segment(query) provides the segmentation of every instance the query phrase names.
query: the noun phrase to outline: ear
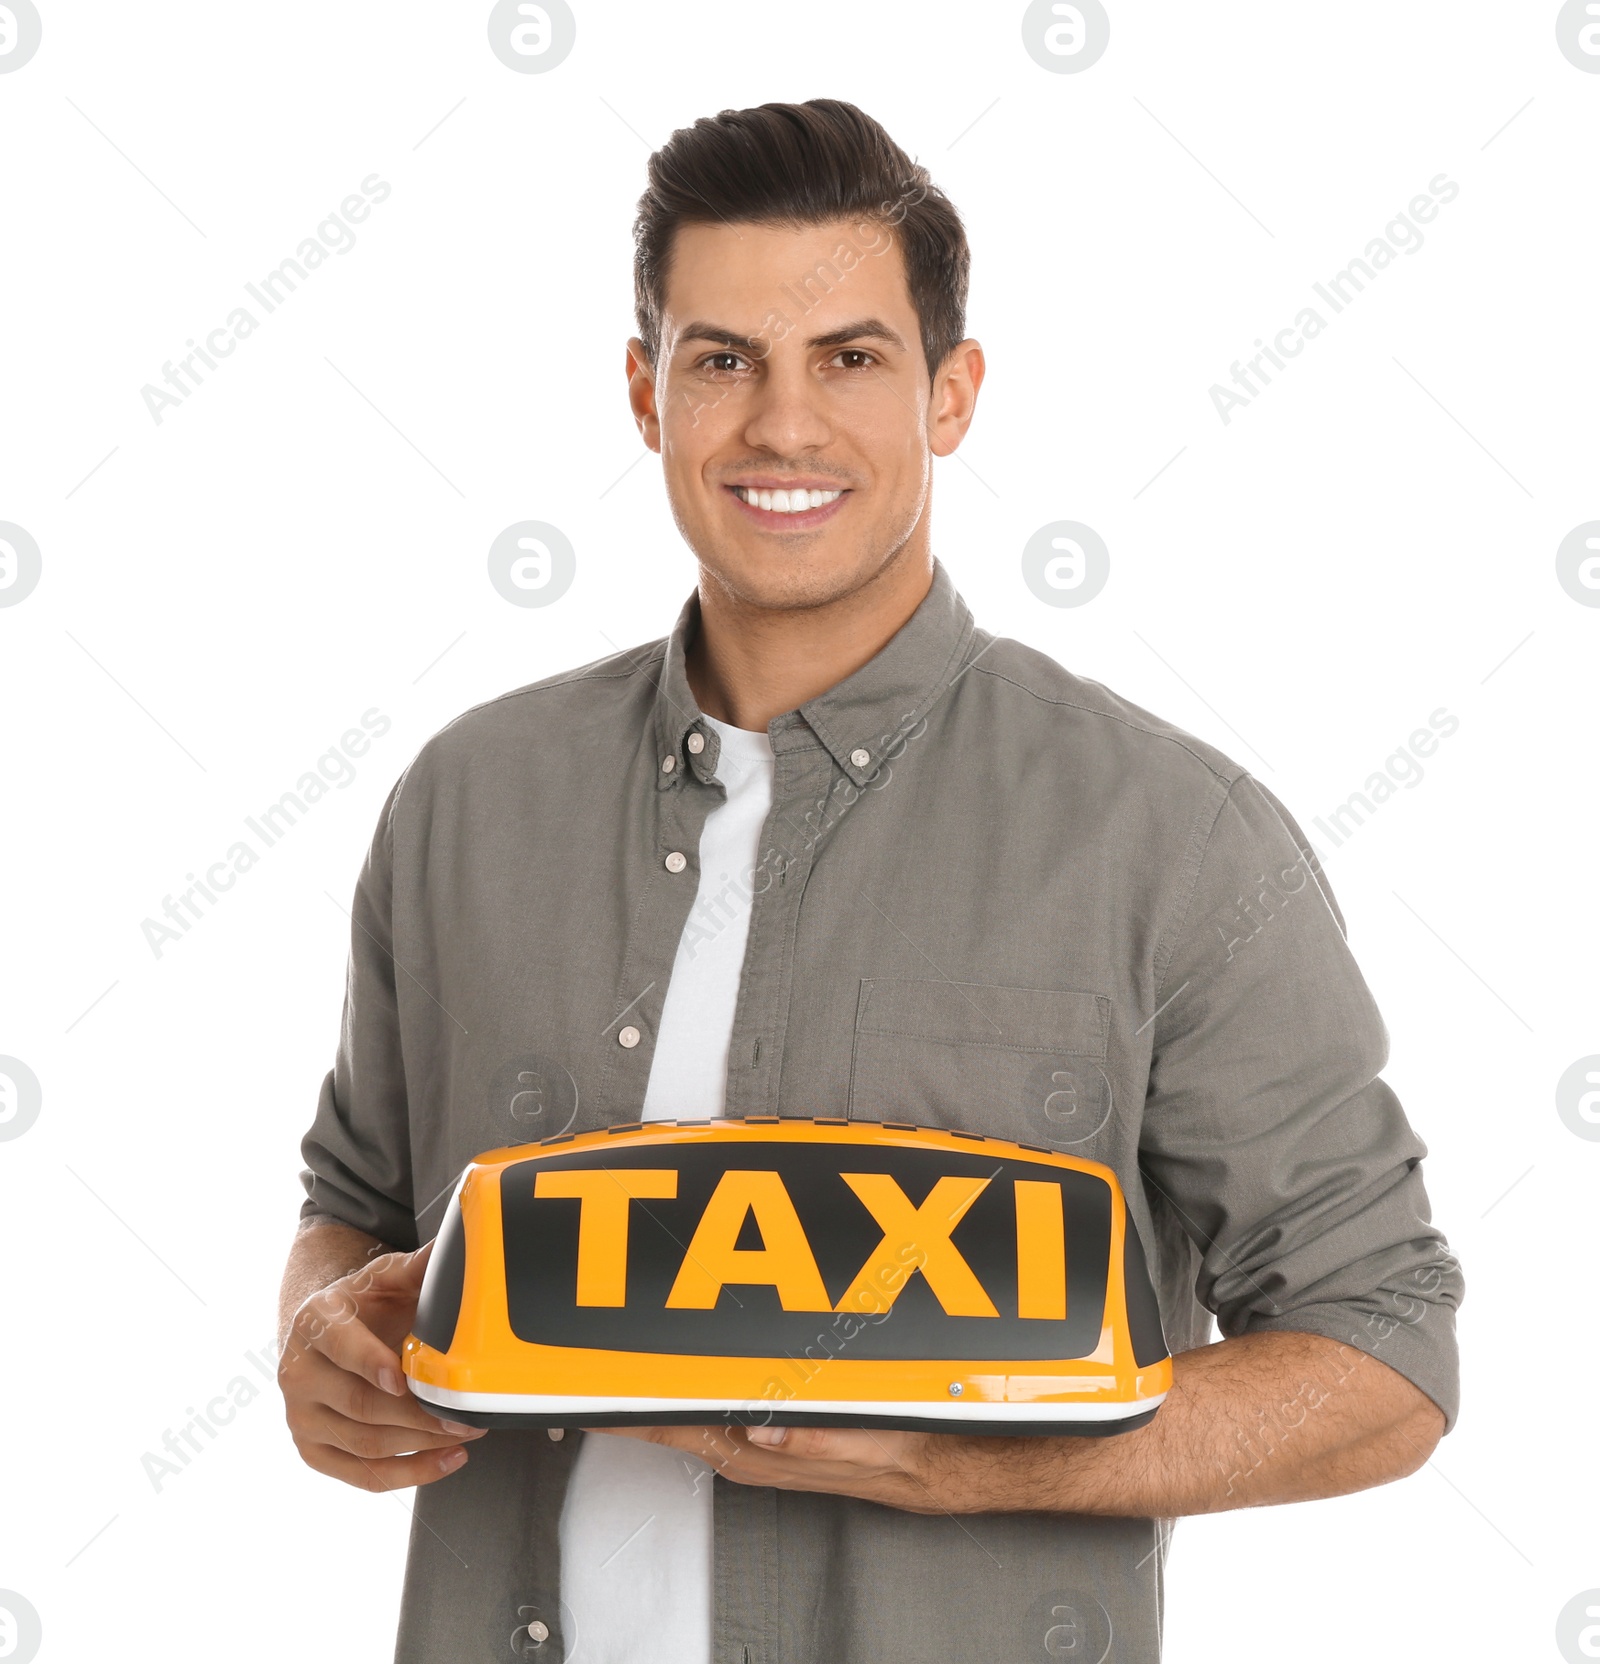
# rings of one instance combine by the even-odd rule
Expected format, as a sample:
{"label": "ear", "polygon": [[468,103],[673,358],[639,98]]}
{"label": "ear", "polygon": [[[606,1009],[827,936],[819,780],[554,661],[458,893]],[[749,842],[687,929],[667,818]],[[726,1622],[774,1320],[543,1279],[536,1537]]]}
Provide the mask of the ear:
{"label": "ear", "polygon": [[649,450],[659,453],[661,449],[660,421],[655,396],[655,372],[642,338],[629,338],[626,351],[626,370],[629,404],[644,442]]}
{"label": "ear", "polygon": [[933,380],[933,393],[928,402],[928,448],[936,456],[949,456],[966,436],[978,403],[978,389],[983,386],[984,369],[983,350],[976,341],[968,339],[952,349]]}

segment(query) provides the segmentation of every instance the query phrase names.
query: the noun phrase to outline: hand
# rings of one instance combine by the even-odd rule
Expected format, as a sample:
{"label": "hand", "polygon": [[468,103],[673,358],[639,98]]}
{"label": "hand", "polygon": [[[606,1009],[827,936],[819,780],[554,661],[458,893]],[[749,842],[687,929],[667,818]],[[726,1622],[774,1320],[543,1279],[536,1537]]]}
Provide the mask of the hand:
{"label": "hand", "polygon": [[460,1468],[468,1457],[463,1443],[482,1436],[484,1430],[442,1420],[424,1411],[407,1387],[399,1366],[398,1350],[414,1318],[431,1242],[415,1252],[383,1254],[307,1298],[296,1311],[279,1362],[278,1379],[285,1401],[287,1422],[302,1459],[315,1470],[367,1491],[385,1491],[430,1483]]}
{"label": "hand", "polygon": [[640,1427],[596,1429],[667,1445],[700,1457],[733,1482],[847,1495],[916,1513],[1048,1512],[1148,1520],[1347,1494],[1418,1470],[1444,1431],[1444,1412],[1405,1376],[1368,1353],[1320,1335],[1280,1329],[1243,1335],[1181,1352],[1173,1361],[1173,1387],[1152,1423],[1111,1437],[1036,1434],[1007,1436],[821,1428]]}
{"label": "hand", "polygon": [[950,1506],[946,1476],[962,1465],[969,1441],[959,1436],[890,1430],[819,1427],[631,1426],[585,1429],[670,1446],[700,1457],[730,1482],[852,1496],[915,1513],[947,1513],[966,1510]]}

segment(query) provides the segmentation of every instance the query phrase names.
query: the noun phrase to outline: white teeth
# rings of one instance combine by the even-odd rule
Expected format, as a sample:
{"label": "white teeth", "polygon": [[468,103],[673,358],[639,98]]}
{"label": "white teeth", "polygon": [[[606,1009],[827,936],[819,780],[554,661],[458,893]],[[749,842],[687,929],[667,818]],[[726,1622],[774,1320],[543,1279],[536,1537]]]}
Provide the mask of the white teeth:
{"label": "white teeth", "polygon": [[742,501],[769,512],[782,513],[798,513],[835,501],[843,492],[812,489],[777,490],[734,487]]}

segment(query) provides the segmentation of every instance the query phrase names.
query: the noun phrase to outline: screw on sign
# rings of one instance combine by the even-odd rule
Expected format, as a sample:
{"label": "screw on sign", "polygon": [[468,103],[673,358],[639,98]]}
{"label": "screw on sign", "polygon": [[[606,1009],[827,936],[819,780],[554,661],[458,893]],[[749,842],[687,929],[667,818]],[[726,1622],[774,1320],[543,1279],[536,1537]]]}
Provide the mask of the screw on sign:
{"label": "screw on sign", "polygon": [[37,53],[42,33],[41,19],[31,0],[0,0],[0,75],[21,69]]}
{"label": "screw on sign", "polygon": [[523,74],[542,73],[558,66],[570,54],[575,41],[576,25],[573,13],[564,0],[497,0],[488,17],[488,37],[491,50],[506,67]]}
{"label": "screw on sign", "polygon": [[1110,23],[1104,7],[1096,0],[1033,0],[1023,14],[1022,32],[1025,48],[1036,63],[1052,73],[1077,73],[1094,65],[1105,52],[1109,39]]}
{"label": "screw on sign", "polygon": [[1556,35],[1559,48],[1570,63],[1586,73],[1600,73],[1600,0],[1566,0],[1556,17]]}

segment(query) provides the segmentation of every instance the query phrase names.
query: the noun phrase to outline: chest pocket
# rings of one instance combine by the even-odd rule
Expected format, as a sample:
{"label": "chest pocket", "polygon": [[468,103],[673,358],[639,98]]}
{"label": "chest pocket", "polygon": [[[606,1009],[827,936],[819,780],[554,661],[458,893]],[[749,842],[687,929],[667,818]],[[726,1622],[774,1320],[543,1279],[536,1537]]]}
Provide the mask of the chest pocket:
{"label": "chest pocket", "polygon": [[851,1064],[850,1116],[865,1120],[897,1120],[1044,1144],[1068,1153],[1090,1156],[1090,1142],[1111,1117],[1111,1089],[1104,1069],[1112,1001],[1097,993],[892,978],[861,981]]}

